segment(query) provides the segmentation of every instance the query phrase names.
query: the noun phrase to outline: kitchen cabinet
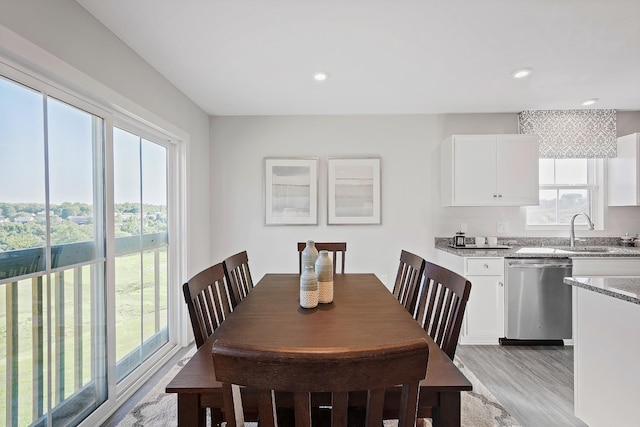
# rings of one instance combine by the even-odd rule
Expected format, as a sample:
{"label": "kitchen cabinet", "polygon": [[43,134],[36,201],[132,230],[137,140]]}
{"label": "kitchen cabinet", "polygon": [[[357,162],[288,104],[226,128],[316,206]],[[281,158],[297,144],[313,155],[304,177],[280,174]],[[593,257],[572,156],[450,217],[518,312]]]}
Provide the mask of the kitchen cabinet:
{"label": "kitchen cabinet", "polygon": [[609,167],[608,192],[609,198],[608,202],[609,206],[636,206],[640,205],[640,132],[617,138],[617,157],[609,159]]}
{"label": "kitchen cabinet", "polygon": [[535,205],[539,204],[539,165],[539,139],[536,135],[503,134],[499,135],[454,135],[441,142],[441,201],[443,206],[514,206]]}
{"label": "kitchen cabinet", "polygon": [[460,257],[437,249],[437,258],[440,265],[466,277],[471,283],[471,290],[464,317],[460,337],[459,344],[499,344],[499,338],[504,337],[504,257]]}

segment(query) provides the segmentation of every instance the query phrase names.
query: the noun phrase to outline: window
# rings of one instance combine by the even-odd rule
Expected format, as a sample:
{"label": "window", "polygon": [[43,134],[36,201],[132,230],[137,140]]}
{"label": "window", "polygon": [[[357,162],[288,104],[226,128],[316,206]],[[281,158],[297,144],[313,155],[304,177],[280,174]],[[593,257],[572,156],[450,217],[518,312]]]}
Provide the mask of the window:
{"label": "window", "polygon": [[[598,181],[599,172],[603,161],[595,159],[539,159],[539,193],[540,205],[527,207],[526,214],[526,220],[527,228],[542,228],[551,229],[558,226],[564,227],[569,225],[573,216],[577,213],[584,212],[588,214],[596,224],[601,223],[602,211],[602,204]],[[576,218],[575,224],[587,225],[586,219],[582,216]]]}
{"label": "window", "polygon": [[168,283],[176,283],[180,265],[179,243],[171,231],[179,228],[177,202],[180,198],[179,149],[171,134],[134,118],[119,115],[0,62],[0,380],[0,425],[73,426],[94,415],[96,419],[118,405],[118,398],[126,394],[153,365],[172,351],[171,337],[178,317],[174,312],[180,292],[173,292]]}

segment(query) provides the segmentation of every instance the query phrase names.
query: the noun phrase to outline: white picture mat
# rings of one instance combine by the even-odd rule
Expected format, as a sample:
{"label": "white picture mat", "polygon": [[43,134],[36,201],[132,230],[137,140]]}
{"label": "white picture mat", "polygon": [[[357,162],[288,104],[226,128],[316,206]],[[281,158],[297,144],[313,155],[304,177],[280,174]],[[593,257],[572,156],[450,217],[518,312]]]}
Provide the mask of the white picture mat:
{"label": "white picture mat", "polygon": [[381,224],[381,197],[380,158],[365,158],[361,159],[328,159],[328,224]]}
{"label": "white picture mat", "polygon": [[317,224],[317,195],[318,187],[317,183],[318,163],[317,158],[265,158],[265,224],[274,225]]}

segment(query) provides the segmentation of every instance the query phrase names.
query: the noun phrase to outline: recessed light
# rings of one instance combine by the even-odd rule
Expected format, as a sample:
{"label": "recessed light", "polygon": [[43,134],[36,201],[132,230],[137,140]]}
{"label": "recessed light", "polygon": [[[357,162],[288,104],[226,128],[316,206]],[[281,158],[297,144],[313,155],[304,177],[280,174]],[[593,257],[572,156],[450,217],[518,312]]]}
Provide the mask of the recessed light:
{"label": "recessed light", "polygon": [[531,74],[532,70],[529,68],[521,68],[523,69],[519,69],[513,72],[512,75],[514,78],[518,79],[526,77]]}
{"label": "recessed light", "polygon": [[589,106],[595,104],[598,100],[598,98],[593,98],[583,101],[582,104],[584,106]]}
{"label": "recessed light", "polygon": [[327,72],[315,72],[313,76],[314,80],[319,81],[325,81],[328,77],[329,76]]}

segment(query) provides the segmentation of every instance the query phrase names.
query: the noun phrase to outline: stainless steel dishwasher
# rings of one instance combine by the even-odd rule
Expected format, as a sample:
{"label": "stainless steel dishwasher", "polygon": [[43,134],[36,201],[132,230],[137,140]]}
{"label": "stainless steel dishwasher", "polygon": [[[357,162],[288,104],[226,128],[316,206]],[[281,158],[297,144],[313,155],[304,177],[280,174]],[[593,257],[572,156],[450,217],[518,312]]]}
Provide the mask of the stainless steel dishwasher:
{"label": "stainless steel dishwasher", "polygon": [[563,278],[572,275],[572,263],[570,258],[506,258],[505,315],[505,332],[506,338],[500,341],[504,345],[528,341],[532,344],[549,344],[562,345],[562,339],[572,339],[572,287],[563,283]]}

